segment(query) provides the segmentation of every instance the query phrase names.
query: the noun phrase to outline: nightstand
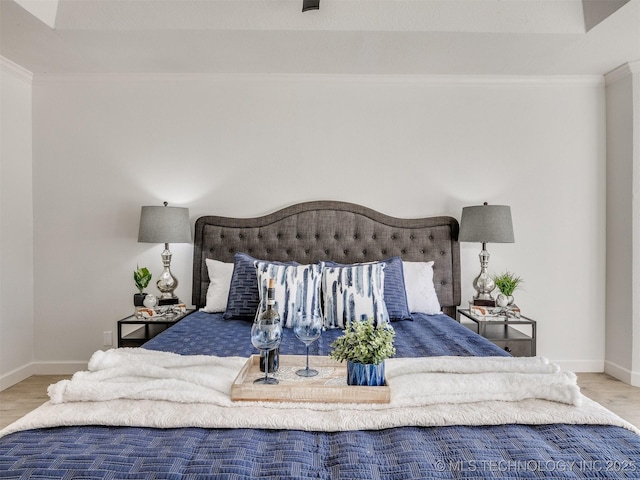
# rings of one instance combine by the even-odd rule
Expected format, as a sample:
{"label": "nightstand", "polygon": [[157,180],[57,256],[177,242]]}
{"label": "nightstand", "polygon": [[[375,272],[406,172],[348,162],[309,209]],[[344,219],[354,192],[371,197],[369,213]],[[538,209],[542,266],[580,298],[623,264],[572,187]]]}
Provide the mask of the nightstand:
{"label": "nightstand", "polygon": [[[137,318],[133,315],[127,317],[117,322],[118,341],[118,347],[138,347],[179,321],[196,310],[188,308],[185,313],[178,314],[171,316],[164,316],[156,318]],[[133,325],[133,328],[127,328],[128,325]]]}
{"label": "nightstand", "polygon": [[[457,309],[459,322],[461,315],[474,322],[476,332],[513,355],[519,357],[536,356],[536,321],[525,316],[519,318],[505,317],[499,317],[499,319],[488,319],[488,317],[479,317],[471,314],[468,309]],[[511,325],[525,325],[530,332],[530,335],[515,328]]]}

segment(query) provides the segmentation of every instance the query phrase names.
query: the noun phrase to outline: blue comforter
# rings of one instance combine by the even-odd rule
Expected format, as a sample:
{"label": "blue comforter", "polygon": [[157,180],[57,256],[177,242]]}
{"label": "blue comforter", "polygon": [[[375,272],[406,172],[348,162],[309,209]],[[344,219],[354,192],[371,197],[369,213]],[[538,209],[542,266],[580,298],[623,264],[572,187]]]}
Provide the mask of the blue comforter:
{"label": "blue comforter", "polygon": [[[478,427],[396,428],[379,431],[338,432],[334,433],[281,430],[184,428],[167,430],[123,427],[63,427],[16,433],[0,439],[0,478],[173,479],[225,479],[310,478],[319,479],[508,478],[640,478],[640,436],[620,427],[559,424],[534,426],[510,425]],[[147,343],[145,348],[189,354],[248,355],[255,352],[249,341],[250,324],[240,321],[224,321],[217,315],[195,313]],[[417,316],[415,320],[395,323],[397,356],[452,355],[506,355],[500,349],[446,316]],[[286,329],[281,348],[282,354],[303,354],[304,346]],[[311,354],[323,354],[340,331],[328,331],[312,346]]]}
{"label": "blue comforter", "polygon": [[[148,349],[169,351],[185,355],[206,354],[222,356],[249,356],[258,352],[250,342],[250,331],[251,323],[243,320],[223,320],[220,314],[208,314],[201,312],[195,312],[165,332],[146,343],[144,347]],[[415,321],[406,321],[392,322],[396,333],[395,343],[398,357],[412,357],[454,355],[459,356],[493,356],[500,355],[509,356],[506,352],[449,317],[445,315],[433,316],[414,314]],[[310,346],[310,355],[328,355],[330,344],[343,333],[341,329],[330,329],[323,332],[320,338]],[[283,329],[283,337],[280,348],[281,354],[295,354],[302,355],[306,352],[304,344],[295,337],[292,329]]]}

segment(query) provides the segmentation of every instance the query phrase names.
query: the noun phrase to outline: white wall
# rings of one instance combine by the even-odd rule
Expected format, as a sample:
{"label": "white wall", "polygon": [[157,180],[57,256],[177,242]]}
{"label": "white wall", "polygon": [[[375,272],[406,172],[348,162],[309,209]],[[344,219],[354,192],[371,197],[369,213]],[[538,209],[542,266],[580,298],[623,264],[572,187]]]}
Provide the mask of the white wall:
{"label": "white wall", "polygon": [[640,294],[637,289],[640,282],[640,199],[637,194],[640,183],[640,121],[640,63],[636,62],[632,70],[628,64],[607,76],[606,102],[607,106],[607,259],[606,289],[607,293],[606,356],[605,371],[631,384],[640,386]]}
{"label": "white wall", "polygon": [[0,56],[0,269],[0,390],[32,374],[34,321],[33,314],[33,228],[31,123],[32,125],[31,74]]}
{"label": "white wall", "polygon": [[[636,214],[634,218],[634,265],[635,285],[640,281],[640,217],[637,212],[640,212],[640,195],[638,195],[640,188],[640,61],[636,61],[631,64],[633,88],[633,129],[632,133],[634,166],[634,192],[632,200]],[[634,291],[634,310],[635,314],[632,319],[633,325],[633,332],[632,336],[633,348],[631,366],[631,378],[628,383],[640,387],[640,291],[636,288]]]}
{"label": "white wall", "polygon": [[[184,76],[48,77],[34,82],[34,93],[35,329],[36,361],[54,368],[79,365],[102,346],[102,331],[115,331],[116,320],[130,314],[134,287],[131,277],[137,262],[159,275],[161,246],[136,243],[140,205],[169,203],[190,208],[192,220],[203,214],[257,216],[299,201],[332,199],[356,202],[391,215],[407,217],[446,214],[459,218],[462,207],[483,202],[512,205],[516,244],[490,246],[490,271],[512,270],[525,278],[525,289],[516,296],[525,313],[539,321],[538,352],[574,370],[602,371],[604,363],[605,187],[604,85],[598,78],[470,78],[311,76]],[[190,301],[191,245],[173,245],[173,272],[182,282],[176,293]],[[471,282],[479,270],[479,245],[462,243],[463,302],[472,296]]]}

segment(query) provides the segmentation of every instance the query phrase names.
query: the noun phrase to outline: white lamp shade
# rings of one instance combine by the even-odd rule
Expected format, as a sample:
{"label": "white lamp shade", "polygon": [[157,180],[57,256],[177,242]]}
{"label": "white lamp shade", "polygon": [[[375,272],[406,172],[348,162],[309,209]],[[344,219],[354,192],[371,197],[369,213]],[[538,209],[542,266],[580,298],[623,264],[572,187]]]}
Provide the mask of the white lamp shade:
{"label": "white lamp shade", "polygon": [[191,243],[192,239],[190,225],[188,208],[164,206],[142,206],[141,210],[138,242],[149,243]]}
{"label": "white lamp shade", "polygon": [[459,241],[465,242],[488,243],[515,243],[514,234],[510,207],[501,205],[481,205],[477,206],[463,207],[460,225]]}

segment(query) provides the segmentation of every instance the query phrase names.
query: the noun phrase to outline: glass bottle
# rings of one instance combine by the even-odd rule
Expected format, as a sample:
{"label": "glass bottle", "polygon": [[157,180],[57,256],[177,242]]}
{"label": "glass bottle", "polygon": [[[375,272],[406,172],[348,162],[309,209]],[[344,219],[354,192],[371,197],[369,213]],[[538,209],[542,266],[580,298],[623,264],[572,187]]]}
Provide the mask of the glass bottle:
{"label": "glass bottle", "polygon": [[[275,282],[273,279],[269,279],[267,293],[266,309],[259,314],[259,320],[266,322],[280,322],[280,318],[279,315],[275,309]],[[267,373],[273,373],[278,371],[279,365],[279,347],[269,351],[268,362],[268,368]],[[265,352],[261,350],[260,357],[260,371],[265,372]]]}

